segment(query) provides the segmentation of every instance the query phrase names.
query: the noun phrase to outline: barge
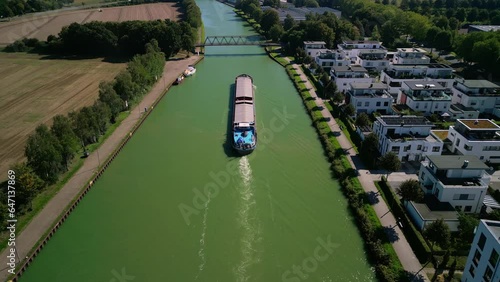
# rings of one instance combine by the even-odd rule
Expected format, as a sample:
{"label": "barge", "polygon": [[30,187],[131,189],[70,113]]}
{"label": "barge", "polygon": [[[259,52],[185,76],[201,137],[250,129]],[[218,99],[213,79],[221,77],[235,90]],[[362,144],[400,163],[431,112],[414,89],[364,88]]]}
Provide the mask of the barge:
{"label": "barge", "polygon": [[245,155],[250,153],[257,147],[257,136],[255,112],[254,95],[253,79],[250,75],[242,74],[235,78],[235,91],[233,105],[232,130],[232,147],[241,155]]}

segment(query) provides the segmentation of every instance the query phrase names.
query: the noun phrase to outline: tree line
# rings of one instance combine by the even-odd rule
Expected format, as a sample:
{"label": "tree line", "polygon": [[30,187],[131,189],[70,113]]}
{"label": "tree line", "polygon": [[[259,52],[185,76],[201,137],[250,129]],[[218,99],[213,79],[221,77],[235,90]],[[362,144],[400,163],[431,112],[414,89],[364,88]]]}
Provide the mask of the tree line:
{"label": "tree line", "polygon": [[[28,138],[25,149],[26,162],[13,165],[11,169],[16,172],[16,206],[21,214],[29,209],[33,198],[46,186],[56,182],[61,174],[67,171],[72,161],[82,152],[86,152],[86,146],[97,142],[106,132],[111,124],[115,123],[119,114],[127,109],[141,98],[162,74],[165,63],[165,55],[161,50],[157,41],[153,39],[144,46],[144,54],[136,54],[128,64],[126,69],[118,74],[113,81],[102,81],[99,86],[99,97],[93,105],[84,107],[76,111],[70,112],[67,116],[61,115],[54,116],[51,127],[44,124],[39,125],[36,129]],[[3,206],[6,200],[0,198],[0,209],[3,211],[8,210]],[[0,217],[0,222],[5,223],[5,213],[1,212]],[[1,197],[6,197],[6,193],[1,193]],[[6,185],[1,187],[6,190]]]}
{"label": "tree line", "polygon": [[4,0],[0,2],[0,16],[5,18],[14,16],[21,15],[28,13],[38,12],[56,9],[62,8],[66,4],[73,3],[73,0]]}

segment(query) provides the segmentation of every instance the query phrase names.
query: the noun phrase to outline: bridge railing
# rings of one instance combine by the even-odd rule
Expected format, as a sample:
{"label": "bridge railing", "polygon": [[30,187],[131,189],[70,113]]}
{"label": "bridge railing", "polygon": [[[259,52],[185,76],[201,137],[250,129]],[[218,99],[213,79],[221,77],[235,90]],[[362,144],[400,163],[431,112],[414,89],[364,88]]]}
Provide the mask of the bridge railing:
{"label": "bridge railing", "polygon": [[232,36],[208,36],[203,43],[196,44],[197,47],[214,46],[241,46],[262,45],[279,45],[268,41],[265,37],[261,36],[248,36],[234,35]]}

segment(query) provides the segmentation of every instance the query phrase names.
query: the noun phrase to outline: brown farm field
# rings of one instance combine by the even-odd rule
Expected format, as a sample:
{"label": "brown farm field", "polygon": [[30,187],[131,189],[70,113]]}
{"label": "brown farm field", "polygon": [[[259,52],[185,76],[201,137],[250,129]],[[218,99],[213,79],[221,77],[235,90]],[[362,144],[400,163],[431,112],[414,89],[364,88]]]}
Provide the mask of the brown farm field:
{"label": "brown farm field", "polygon": [[0,141],[0,179],[5,179],[9,166],[16,162],[24,160],[24,148],[28,137],[40,123],[49,124],[54,116],[60,114],[66,114],[82,107],[92,105],[98,96],[98,86],[100,81],[113,79],[119,71],[126,68],[126,63],[109,63],[99,59],[72,60],[46,59],[38,55],[22,53],[0,53],[0,90]]}
{"label": "brown farm field", "polygon": [[139,5],[114,7],[109,8],[65,11],[54,12],[48,14],[44,13],[39,15],[35,14],[27,16],[7,22],[0,22],[0,44],[5,45],[26,37],[31,38],[35,38],[45,41],[49,35],[57,35],[63,27],[69,25],[74,22],[80,23],[84,23],[92,21],[118,21],[143,20],[172,19],[176,21],[180,19],[180,12],[176,6],[176,3],[155,3]]}

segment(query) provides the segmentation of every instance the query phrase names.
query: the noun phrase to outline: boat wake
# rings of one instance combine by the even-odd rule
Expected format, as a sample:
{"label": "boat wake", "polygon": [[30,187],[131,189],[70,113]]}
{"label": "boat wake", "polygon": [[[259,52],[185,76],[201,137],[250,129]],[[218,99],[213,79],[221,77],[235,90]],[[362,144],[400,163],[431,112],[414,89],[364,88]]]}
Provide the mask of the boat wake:
{"label": "boat wake", "polygon": [[239,164],[240,174],[242,178],[242,182],[239,188],[240,188],[241,206],[239,212],[239,221],[242,228],[241,247],[241,260],[235,270],[238,282],[248,281],[250,277],[247,275],[247,271],[250,266],[258,261],[257,252],[255,249],[255,245],[259,240],[260,230],[255,217],[252,217],[252,207],[255,205],[254,192],[252,185],[252,171],[247,157],[241,157]]}
{"label": "boat wake", "polygon": [[197,281],[201,273],[204,269],[205,263],[206,265],[205,248],[205,239],[207,227],[207,220],[209,208],[209,204],[211,200],[211,196],[209,192],[207,201],[205,203],[203,216],[202,225],[202,232],[201,237],[199,241],[200,245],[200,248],[198,252],[198,255],[200,259],[199,271],[196,277]]}

